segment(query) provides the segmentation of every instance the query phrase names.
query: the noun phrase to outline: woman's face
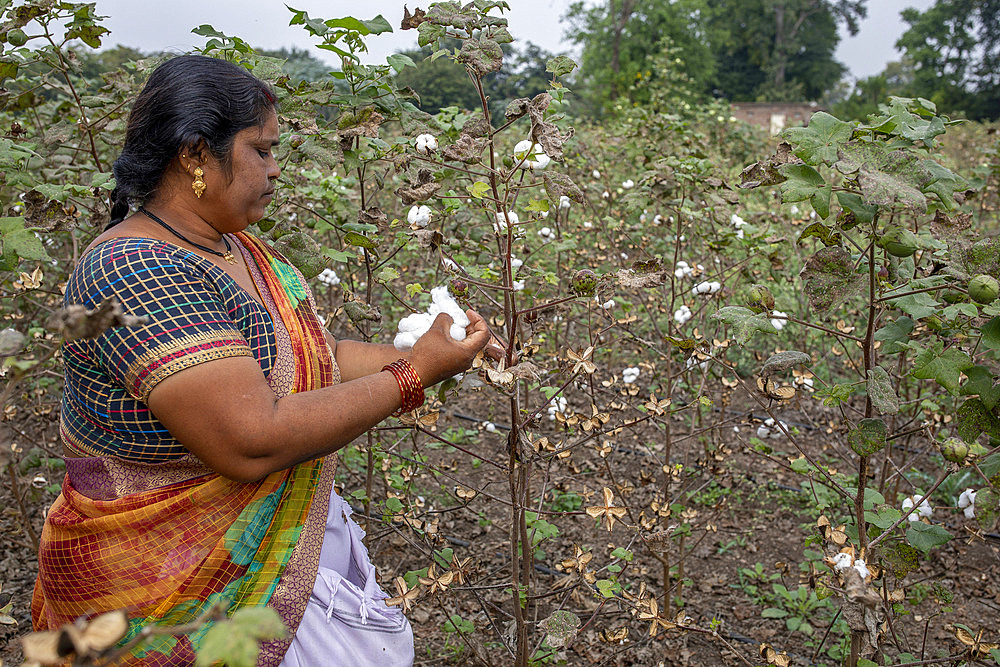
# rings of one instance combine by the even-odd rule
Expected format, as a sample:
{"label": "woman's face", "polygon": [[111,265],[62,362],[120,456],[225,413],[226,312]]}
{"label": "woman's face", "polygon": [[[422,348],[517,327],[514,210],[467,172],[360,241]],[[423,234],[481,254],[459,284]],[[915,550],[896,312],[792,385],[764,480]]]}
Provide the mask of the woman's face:
{"label": "woman's face", "polygon": [[205,207],[205,216],[219,232],[231,233],[242,230],[264,217],[266,208],[272,199],[276,180],[281,172],[271,151],[278,143],[278,123],[276,114],[272,111],[261,126],[246,128],[235,135],[232,147],[230,173],[226,173],[219,162],[213,159],[204,166],[204,180],[207,187],[200,203]]}

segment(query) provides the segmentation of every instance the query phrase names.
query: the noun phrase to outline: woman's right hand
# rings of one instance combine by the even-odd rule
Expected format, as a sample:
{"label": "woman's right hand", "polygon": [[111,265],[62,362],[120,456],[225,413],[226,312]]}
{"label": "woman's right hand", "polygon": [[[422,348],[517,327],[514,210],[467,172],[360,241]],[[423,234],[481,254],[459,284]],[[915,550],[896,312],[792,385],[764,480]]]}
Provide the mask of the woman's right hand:
{"label": "woman's right hand", "polygon": [[443,312],[437,316],[428,331],[418,339],[414,346],[409,360],[426,388],[467,370],[480,350],[489,342],[491,334],[485,320],[472,309],[465,312],[471,322],[466,328],[466,338],[460,342],[450,337],[449,331],[454,319]]}

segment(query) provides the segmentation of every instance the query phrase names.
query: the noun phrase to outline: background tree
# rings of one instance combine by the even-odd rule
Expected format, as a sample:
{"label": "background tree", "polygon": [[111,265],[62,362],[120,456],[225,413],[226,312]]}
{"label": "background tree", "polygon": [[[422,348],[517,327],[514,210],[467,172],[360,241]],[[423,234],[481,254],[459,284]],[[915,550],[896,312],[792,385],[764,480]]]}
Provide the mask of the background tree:
{"label": "background tree", "polygon": [[914,9],[903,10],[902,17],[911,26],[895,44],[914,62],[913,93],[927,98],[936,103],[940,111],[949,112],[962,111],[972,119],[995,119],[1000,117],[1000,0],[938,0],[925,13]]}
{"label": "background tree", "polygon": [[636,95],[644,89],[630,88],[631,83],[656,71],[650,62],[671,43],[685,55],[679,64],[696,92],[734,101],[761,100],[815,100],[836,84],[846,69],[834,59],[839,26],[844,24],[852,35],[857,32],[859,20],[866,15],[866,0],[684,0],[668,3],[645,0],[610,0],[589,8],[581,2],[574,3],[566,17],[570,25],[569,38],[583,46],[580,83],[585,98],[595,110],[607,110],[621,96],[636,104],[649,101]]}

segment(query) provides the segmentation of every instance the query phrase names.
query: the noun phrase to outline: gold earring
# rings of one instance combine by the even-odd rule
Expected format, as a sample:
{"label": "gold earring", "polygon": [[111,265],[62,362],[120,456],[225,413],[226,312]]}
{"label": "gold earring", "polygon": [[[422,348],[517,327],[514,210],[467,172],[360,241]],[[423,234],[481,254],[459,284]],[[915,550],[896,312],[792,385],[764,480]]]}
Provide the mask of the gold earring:
{"label": "gold earring", "polygon": [[203,170],[200,166],[195,168],[194,175],[195,177],[192,183],[192,188],[197,198],[201,198],[207,186],[202,177],[204,174]]}

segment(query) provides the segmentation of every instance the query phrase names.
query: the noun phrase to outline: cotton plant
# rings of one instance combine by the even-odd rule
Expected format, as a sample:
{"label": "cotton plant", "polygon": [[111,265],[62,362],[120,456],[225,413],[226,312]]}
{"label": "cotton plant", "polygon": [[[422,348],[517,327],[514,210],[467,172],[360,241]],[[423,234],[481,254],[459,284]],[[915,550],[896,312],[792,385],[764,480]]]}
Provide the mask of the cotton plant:
{"label": "cotton plant", "polygon": [[544,239],[550,241],[555,239],[556,235],[554,231],[550,228],[546,226],[538,230],[538,235]]}
{"label": "cotton plant", "polygon": [[679,260],[676,264],[674,274],[676,278],[680,279],[689,277],[693,275],[704,271],[703,265],[699,264],[692,266],[683,260]]}
{"label": "cotton plant", "polygon": [[438,147],[437,138],[430,134],[425,133],[423,134],[419,134],[415,139],[415,148],[418,153],[425,155],[437,151]]}
{"label": "cotton plant", "polygon": [[597,179],[601,178],[601,174],[599,170],[595,169],[592,173],[592,177],[596,179]]}
{"label": "cotton plant", "polygon": [[582,225],[584,229],[590,229],[593,227],[593,223],[589,221],[583,221]]}
{"label": "cotton plant", "polygon": [[466,327],[471,323],[464,310],[450,294],[446,285],[431,289],[431,304],[426,312],[413,313],[400,320],[397,333],[394,339],[394,345],[397,350],[404,350],[412,348],[416,341],[430,329],[431,325],[438,314],[445,313],[451,316],[453,320],[449,333],[454,340],[461,341],[466,337]]}
{"label": "cotton plant", "polygon": [[420,205],[418,206],[411,206],[407,215],[407,221],[410,225],[421,228],[426,228],[430,221],[432,213],[430,208],[425,205]]}
{"label": "cotton plant", "polygon": [[776,330],[781,331],[787,323],[788,314],[782,311],[774,310],[771,314],[770,322]]}
{"label": "cotton plant", "polygon": [[523,140],[516,145],[513,152],[514,159],[519,163],[521,168],[532,171],[543,171],[549,164],[552,160],[544,151],[540,145],[529,140]]}
{"label": "cotton plant", "polygon": [[[605,302],[600,304],[600,307],[605,310],[610,310],[615,307],[616,303],[614,299],[610,299]],[[598,297],[595,297],[595,301],[600,302]]]}
{"label": "cotton plant", "polygon": [[624,189],[631,189],[633,188],[635,184],[633,180],[632,179],[628,179],[624,181],[621,184]]}
{"label": "cotton plant", "polygon": [[683,304],[674,312],[673,316],[675,321],[678,325],[682,325],[689,321],[692,318],[693,314],[688,306]]}
{"label": "cotton plant", "polygon": [[707,370],[709,363],[709,359],[700,359],[693,355],[686,359],[685,364],[685,371],[697,368],[699,370]]}
{"label": "cotton plant", "polygon": [[565,195],[561,195],[559,202],[559,209],[569,209],[571,206],[571,201],[569,197]]}
{"label": "cotton plant", "polygon": [[968,488],[960,494],[958,502],[958,508],[964,510],[964,516],[968,519],[973,519],[975,516],[975,500],[977,493],[973,488]]}
{"label": "cotton plant", "polygon": [[630,384],[634,383],[637,379],[640,373],[640,369],[637,367],[628,367],[623,370],[622,374],[623,382],[626,384]]}
{"label": "cotton plant", "polygon": [[926,498],[917,504],[920,496],[908,496],[902,502],[901,507],[904,512],[906,512],[917,506],[907,517],[910,522],[914,522],[918,521],[922,518],[931,518],[933,511],[931,506]]}

